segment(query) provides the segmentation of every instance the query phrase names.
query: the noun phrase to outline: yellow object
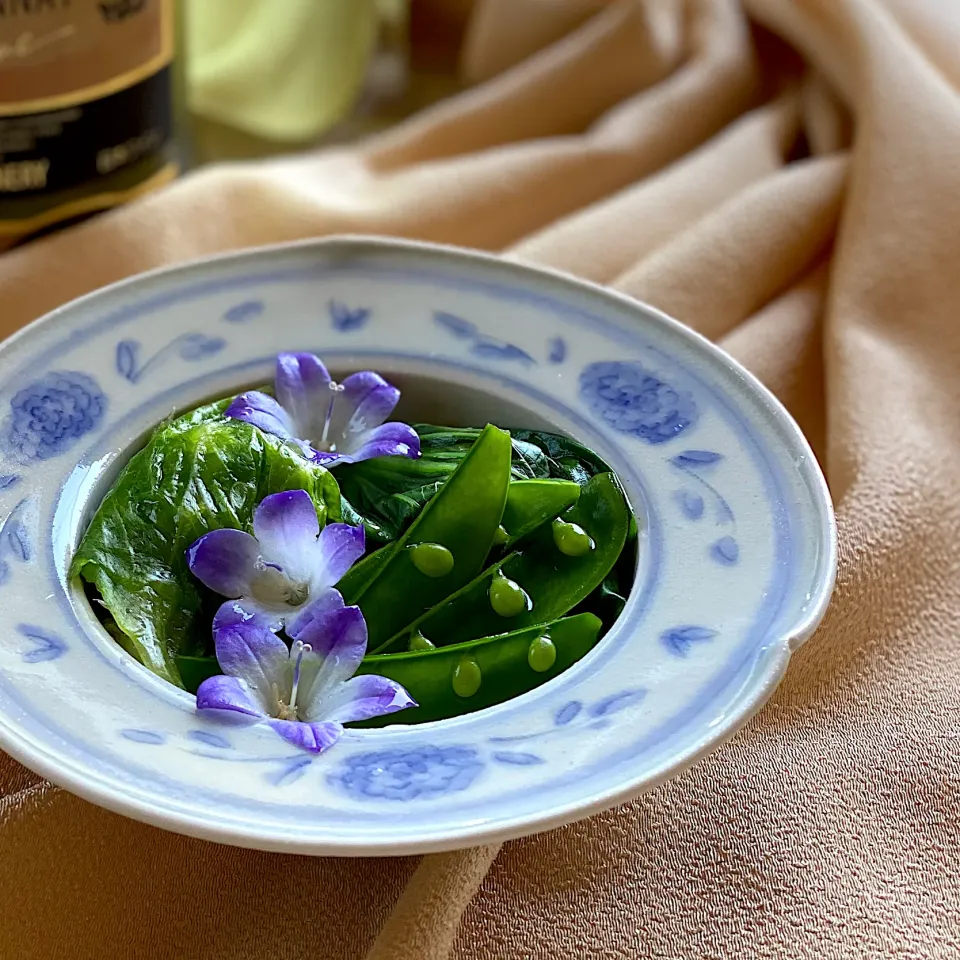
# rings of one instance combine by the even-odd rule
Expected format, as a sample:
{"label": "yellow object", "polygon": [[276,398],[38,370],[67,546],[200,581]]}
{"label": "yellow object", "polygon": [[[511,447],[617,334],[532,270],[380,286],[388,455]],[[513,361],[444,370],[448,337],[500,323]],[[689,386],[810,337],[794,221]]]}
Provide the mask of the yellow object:
{"label": "yellow object", "polygon": [[191,112],[270,140],[296,142],[311,140],[344,117],[351,109],[360,90],[375,42],[378,19],[378,0],[186,0],[188,100]]}

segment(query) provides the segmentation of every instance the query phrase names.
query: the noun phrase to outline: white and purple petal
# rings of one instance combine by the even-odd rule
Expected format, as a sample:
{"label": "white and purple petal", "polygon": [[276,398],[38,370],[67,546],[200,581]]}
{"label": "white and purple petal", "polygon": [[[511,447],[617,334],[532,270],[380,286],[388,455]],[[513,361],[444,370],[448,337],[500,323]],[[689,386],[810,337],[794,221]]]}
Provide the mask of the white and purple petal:
{"label": "white and purple petal", "polygon": [[363,555],[365,548],[365,531],[362,525],[355,526],[343,523],[332,523],[325,526],[313,547],[310,561],[311,585],[314,590],[334,586]]}
{"label": "white and purple petal", "polygon": [[311,620],[297,629],[295,639],[311,645],[314,654],[320,658],[319,668],[310,686],[302,688],[302,696],[297,698],[304,706],[305,715],[311,718],[323,717],[323,703],[326,696],[339,684],[353,676],[366,653],[367,643],[367,627],[359,607],[349,606],[318,619]]}
{"label": "white and purple petal", "polygon": [[336,402],[336,416],[335,421],[347,443],[346,450],[351,449],[350,439],[382,424],[397,406],[401,391],[373,371],[365,371],[350,375],[342,383],[343,390]]}
{"label": "white and purple petal", "polygon": [[420,438],[412,426],[399,422],[388,422],[370,431],[362,438],[362,442],[357,448],[342,456],[341,461],[347,463],[354,463],[385,456],[402,456],[417,460],[420,456]]}
{"label": "white and purple petal", "polygon": [[320,532],[320,524],[315,504],[306,490],[292,490],[269,495],[263,499],[254,512],[253,519],[254,533],[262,555],[266,560],[279,566],[288,577],[295,581],[309,582],[312,578],[312,568],[315,563],[317,539]]}
{"label": "white and purple petal", "polygon": [[331,379],[327,369],[319,358],[310,353],[280,353],[277,358],[275,378],[275,387],[278,400],[291,419],[296,433],[301,439],[310,440],[318,424],[322,426],[331,397],[330,385]]}
{"label": "white and purple petal", "polygon": [[286,632],[292,639],[297,639],[302,632],[308,629],[314,633],[323,633],[326,627],[321,623],[314,623],[308,627],[312,621],[321,621],[330,616],[335,616],[345,605],[341,594],[334,587],[316,592],[305,605],[286,618]]}
{"label": "white and purple petal", "polygon": [[206,679],[199,686],[196,696],[196,710],[226,712],[257,718],[267,716],[258,699],[241,679],[231,676],[217,675]]}
{"label": "white and purple petal", "polygon": [[203,535],[186,550],[186,558],[190,570],[204,585],[217,594],[230,598],[238,598],[249,592],[257,561],[260,555],[260,547],[256,539],[243,531],[231,529],[218,529]]}
{"label": "white and purple petal", "polygon": [[296,435],[296,426],[287,411],[273,398],[259,391],[249,391],[235,398],[225,412],[226,417],[240,420],[250,424],[265,432],[286,440],[298,439]]}
{"label": "white and purple petal", "polygon": [[282,623],[275,623],[275,616],[271,613],[265,613],[258,607],[252,610],[248,600],[241,599],[229,600],[222,604],[214,617],[212,626],[214,638],[222,628],[241,623],[248,624],[253,622],[269,630],[278,630]]}
{"label": "white and purple petal", "polygon": [[267,722],[279,735],[289,742],[312,753],[319,754],[335,744],[340,738],[343,732],[342,724],[335,722],[319,722],[315,723],[272,719]]}
{"label": "white and purple petal", "polygon": [[256,617],[245,621],[241,620],[225,625],[221,624],[214,636],[215,647],[217,659],[225,674],[242,680],[251,694],[259,702],[262,714],[271,714],[278,696],[286,700],[290,693],[291,674],[288,649],[285,643]]}
{"label": "white and purple petal", "polygon": [[330,691],[319,706],[325,719],[346,723],[394,713],[417,705],[403,686],[393,680],[377,675],[354,676]]}

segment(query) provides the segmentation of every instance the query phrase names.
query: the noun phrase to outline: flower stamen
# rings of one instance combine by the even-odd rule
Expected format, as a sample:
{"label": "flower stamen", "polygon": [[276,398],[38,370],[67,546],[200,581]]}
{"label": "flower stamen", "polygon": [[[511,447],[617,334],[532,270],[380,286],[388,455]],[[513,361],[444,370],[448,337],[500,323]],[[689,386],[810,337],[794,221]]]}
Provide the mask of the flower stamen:
{"label": "flower stamen", "polygon": [[336,452],[336,442],[331,443],[327,441],[333,417],[334,408],[336,400],[338,394],[344,391],[344,386],[331,380],[328,385],[330,392],[330,400],[326,411],[323,429],[321,437],[319,441],[319,449],[328,452]]}
{"label": "flower stamen", "polygon": [[301,673],[301,667],[304,654],[312,651],[312,646],[299,640],[294,642],[291,649],[291,657],[295,652],[296,658],[294,668],[291,697],[289,706],[290,712],[291,710],[296,718],[296,702]]}

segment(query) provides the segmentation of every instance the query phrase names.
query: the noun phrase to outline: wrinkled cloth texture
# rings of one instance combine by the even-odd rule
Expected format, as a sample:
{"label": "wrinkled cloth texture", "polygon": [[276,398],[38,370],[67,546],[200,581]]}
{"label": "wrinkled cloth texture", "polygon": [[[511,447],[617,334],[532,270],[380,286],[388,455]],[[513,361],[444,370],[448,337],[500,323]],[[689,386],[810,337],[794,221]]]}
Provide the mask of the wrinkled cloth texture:
{"label": "wrinkled cloth texture", "polygon": [[731,741],[675,780],[632,802],[569,827],[504,845],[419,858],[339,861],[242,851],[168,834],[92,807],[0,756],[0,955],[13,958],[154,957],[457,960],[676,958],[950,957],[960,955],[960,366],[960,3],[939,0],[476,0],[460,55],[469,90],[354,148],[199,171],[144,201],[0,256],[0,333],[6,334],[76,295],[142,270],[232,248],[344,232],[373,232],[474,246],[570,271],[654,304],[714,339],[759,376],[796,416],[823,464],[837,507],[841,558],[836,596],[820,631],[797,653],[772,701]]}

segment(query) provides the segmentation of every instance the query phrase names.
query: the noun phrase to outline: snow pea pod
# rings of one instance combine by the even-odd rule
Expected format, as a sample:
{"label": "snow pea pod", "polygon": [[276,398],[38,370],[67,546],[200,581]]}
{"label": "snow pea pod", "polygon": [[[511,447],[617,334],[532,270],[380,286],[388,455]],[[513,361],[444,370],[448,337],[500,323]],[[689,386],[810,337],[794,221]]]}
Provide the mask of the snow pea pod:
{"label": "snow pea pod", "polygon": [[336,585],[347,605],[353,605],[360,594],[373,580],[380,572],[393,553],[396,547],[396,543],[390,543],[364,557],[347,572]]}
{"label": "snow pea pod", "polygon": [[471,582],[410,624],[373,653],[388,653],[406,649],[410,634],[417,630],[437,647],[445,646],[557,619],[578,605],[600,584],[614,566],[623,549],[630,525],[631,514],[619,483],[611,472],[595,476],[584,485],[578,502],[562,516],[564,521],[577,524],[588,534],[593,544],[592,548],[577,556],[566,555],[555,543],[552,524],[545,524],[521,547],[485,570]]}
{"label": "snow pea pod", "polygon": [[580,494],[580,485],[573,481],[546,479],[511,481],[502,518],[502,526],[506,534],[503,545],[506,550],[544,523],[556,517],[576,502]]}
{"label": "snow pea pod", "polygon": [[534,688],[555,676],[583,657],[597,643],[602,622],[589,612],[544,625],[539,624],[509,633],[437,649],[390,655],[367,656],[357,673],[386,676],[402,684],[419,705],[394,716],[365,721],[356,726],[382,726],[388,723],[418,723],[449,718],[503,702]]}
{"label": "snow pea pod", "polygon": [[489,424],[454,472],[400,539],[377,575],[359,591],[355,600],[363,613],[368,628],[368,649],[372,651],[437,603],[472,580],[482,568],[501,521],[510,481],[511,459],[511,435]]}

